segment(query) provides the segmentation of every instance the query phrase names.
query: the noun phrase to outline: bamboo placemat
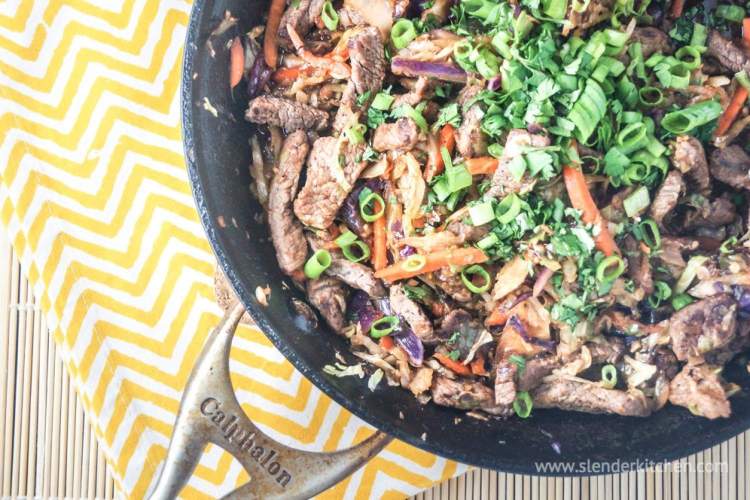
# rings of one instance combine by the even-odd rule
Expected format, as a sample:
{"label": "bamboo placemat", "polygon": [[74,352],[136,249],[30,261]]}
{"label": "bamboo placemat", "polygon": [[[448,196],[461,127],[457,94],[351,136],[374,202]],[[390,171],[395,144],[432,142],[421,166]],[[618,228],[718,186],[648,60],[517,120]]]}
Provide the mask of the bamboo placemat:
{"label": "bamboo placemat", "polygon": [[[0,228],[0,408],[5,410],[0,416],[0,497],[79,498],[114,498],[116,494],[111,475],[62,364],[56,354],[56,348],[2,228]],[[585,478],[546,478],[475,470],[417,495],[419,500],[480,498],[526,500],[549,499],[581,500],[588,499],[616,500],[635,499],[673,500],[741,499],[750,498],[750,433],[745,433],[718,446],[670,464],[662,471],[650,470]]]}

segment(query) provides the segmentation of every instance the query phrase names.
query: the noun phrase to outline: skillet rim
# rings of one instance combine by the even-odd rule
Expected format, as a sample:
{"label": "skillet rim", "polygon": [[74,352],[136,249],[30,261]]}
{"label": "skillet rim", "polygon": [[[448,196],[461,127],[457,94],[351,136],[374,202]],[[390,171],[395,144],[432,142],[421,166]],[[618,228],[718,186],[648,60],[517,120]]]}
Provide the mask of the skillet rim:
{"label": "skillet rim", "polygon": [[[439,447],[368,412],[366,407],[349,398],[323,377],[320,371],[307,364],[283,337],[276,332],[266,318],[267,311],[255,304],[252,293],[246,289],[241,279],[233,269],[227,252],[218,236],[214,218],[210,215],[205,190],[200,179],[198,163],[194,154],[193,113],[193,79],[185,75],[192,75],[200,36],[200,25],[204,11],[205,4],[212,0],[195,0],[192,6],[186,33],[181,71],[180,95],[181,127],[185,160],[192,193],[202,225],[213,252],[227,279],[260,330],[295,368],[327,396],[367,424],[421,450],[468,465],[486,468],[500,472],[546,477],[590,477],[616,473],[611,471],[585,472],[576,466],[573,472],[561,473],[545,470],[541,472],[530,463],[522,463],[507,461],[490,461],[444,447]],[[625,463],[642,462],[639,468],[629,468],[624,471],[643,470],[650,465],[677,460],[720,444],[736,436],[750,428],[750,415],[736,419],[717,431],[707,434],[676,451],[661,452],[649,450],[637,457],[631,454]],[[566,460],[561,455],[560,463],[578,462],[572,459]],[[613,464],[618,459],[612,458],[608,463]]]}

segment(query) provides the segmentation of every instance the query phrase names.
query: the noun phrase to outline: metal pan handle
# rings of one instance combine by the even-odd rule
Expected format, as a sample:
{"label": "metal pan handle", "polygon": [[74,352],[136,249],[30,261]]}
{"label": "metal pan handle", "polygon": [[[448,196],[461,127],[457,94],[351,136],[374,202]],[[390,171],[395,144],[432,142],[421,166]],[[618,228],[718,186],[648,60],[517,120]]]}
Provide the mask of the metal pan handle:
{"label": "metal pan handle", "polygon": [[282,498],[286,499],[309,498],[342,480],[369,460],[391,441],[391,436],[378,432],[352,448],[331,453],[319,453],[297,450],[278,443],[260,431],[243,412],[236,398],[229,375],[229,353],[232,339],[245,308],[239,303],[229,310],[219,325],[210,335],[191,374],[184,392],[164,466],[151,496],[151,500],[173,500],[186,484],[207,444],[212,443],[226,450],[239,461],[251,477],[250,481],[223,498]]}

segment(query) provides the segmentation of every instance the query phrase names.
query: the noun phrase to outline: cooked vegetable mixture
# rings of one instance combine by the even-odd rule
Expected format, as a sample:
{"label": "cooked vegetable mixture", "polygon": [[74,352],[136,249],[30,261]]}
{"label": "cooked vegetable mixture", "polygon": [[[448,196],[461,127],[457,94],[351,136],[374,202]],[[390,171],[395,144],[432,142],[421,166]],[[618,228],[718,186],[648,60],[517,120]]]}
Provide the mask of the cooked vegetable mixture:
{"label": "cooked vegetable mixture", "polygon": [[[235,97],[249,95],[246,119],[259,126],[251,139],[253,191],[265,209],[280,268],[306,291],[310,303],[334,332],[347,337],[370,377],[370,390],[381,381],[410,390],[418,400],[481,414],[527,418],[540,407],[644,417],[670,403],[707,418],[729,417],[731,395],[741,388],[722,379],[722,368],[750,345],[750,199],[749,112],[750,22],[745,3],[636,0],[291,0],[272,0],[266,24],[228,40],[231,57],[228,79]],[[364,374],[341,365],[328,371],[334,375]]]}

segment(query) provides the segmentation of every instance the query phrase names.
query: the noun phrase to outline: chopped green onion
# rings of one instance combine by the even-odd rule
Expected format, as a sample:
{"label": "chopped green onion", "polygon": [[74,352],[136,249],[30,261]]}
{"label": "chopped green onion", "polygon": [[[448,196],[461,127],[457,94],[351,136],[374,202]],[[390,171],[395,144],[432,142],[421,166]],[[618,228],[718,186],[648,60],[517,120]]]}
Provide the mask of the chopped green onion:
{"label": "chopped green onion", "polygon": [[628,125],[619,132],[617,138],[617,142],[622,153],[626,155],[643,148],[648,143],[647,130],[645,124],[641,122],[642,123],[632,123]]}
{"label": "chopped green onion", "polygon": [[367,129],[364,124],[357,124],[350,127],[345,130],[345,134],[347,138],[351,144],[361,144],[365,142],[365,138],[364,135]]}
{"label": "chopped green onion", "polygon": [[310,279],[317,279],[332,263],[331,253],[324,249],[320,249],[315,252],[307,261],[304,266],[304,275]]}
{"label": "chopped green onion", "polygon": [[352,244],[357,240],[357,236],[351,231],[347,230],[334,240],[336,245],[342,248]]}
{"label": "chopped green onion", "polygon": [[655,73],[661,84],[665,87],[680,89],[684,89],[689,85],[690,71],[685,64],[678,62],[676,63],[670,62],[658,65],[655,71]]}
{"label": "chopped green onion", "polygon": [[725,19],[729,21],[738,23],[742,22],[745,15],[745,9],[737,5],[733,5],[720,5],[716,6],[715,10],[715,14],[717,17]]}
{"label": "chopped green onion", "polygon": [[692,297],[686,294],[682,293],[674,296],[671,301],[671,304],[675,311],[678,311],[690,304],[695,300]]}
{"label": "chopped green onion", "polygon": [[513,407],[515,412],[517,416],[524,419],[529,417],[532,411],[533,407],[533,402],[531,397],[528,392],[524,391],[520,391],[516,393],[516,397],[513,403]]}
{"label": "chopped green onion", "polygon": [[624,46],[629,38],[630,34],[627,32],[620,31],[612,29],[605,29],[604,32],[607,44],[614,47],[620,48]]}
{"label": "chopped green onion", "polygon": [[640,234],[642,240],[650,249],[655,250],[659,249],[661,242],[659,229],[655,221],[651,219],[642,220],[638,226]]}
{"label": "chopped green onion", "polygon": [[625,264],[621,257],[617,255],[611,255],[611,256],[604,258],[598,265],[596,269],[596,277],[599,282],[606,283],[612,282],[618,278],[621,275],[625,268]]}
{"label": "chopped green onion", "polygon": [[491,201],[487,200],[469,207],[469,213],[471,220],[472,226],[480,226],[494,220],[495,217],[493,205]]}
{"label": "chopped green onion", "polygon": [[635,111],[624,111],[621,116],[623,124],[641,123],[643,120],[643,114],[639,112]]}
{"label": "chopped green onion", "polygon": [[495,233],[491,233],[486,236],[477,242],[477,247],[483,250],[485,250],[494,246],[500,242],[499,238]]}
{"label": "chopped green onion", "polygon": [[705,25],[696,22],[693,26],[693,31],[690,43],[691,46],[699,48],[705,48],[708,33],[707,29]]}
{"label": "chopped green onion", "polygon": [[571,121],[575,124],[577,137],[582,143],[586,143],[595,130],[599,122],[603,118],[607,108],[607,98],[601,86],[593,79],[588,79],[582,93],[571,109],[567,117]]}
{"label": "chopped green onion", "polygon": [[452,166],[446,163],[445,174],[445,178],[447,183],[447,187],[450,193],[455,193],[472,185],[473,180],[471,175],[467,169],[463,164]]}
{"label": "chopped green onion", "polygon": [[679,110],[672,112],[666,114],[662,120],[661,125],[664,129],[674,134],[686,134],[695,128],[706,124],[718,118],[722,113],[722,107],[718,102],[711,100],[706,100]]}
{"label": "chopped green onion", "polygon": [[649,107],[653,107],[658,106],[662,104],[664,100],[663,94],[661,90],[655,87],[651,86],[647,86],[638,90],[638,97],[640,102],[645,106]]}
{"label": "chopped green onion", "polygon": [[339,22],[339,16],[332,4],[330,0],[327,0],[323,5],[321,13],[321,19],[326,28],[330,31],[334,31],[337,29]]}
{"label": "chopped green onion", "polygon": [[464,69],[468,71],[473,70],[473,64],[471,60],[471,56],[474,49],[472,45],[468,40],[464,39],[454,45],[453,52],[454,60]]}
{"label": "chopped green onion", "polygon": [[661,63],[668,57],[660,52],[656,52],[649,57],[644,63],[645,67],[654,68]]}
{"label": "chopped green onion", "polygon": [[367,222],[372,222],[382,217],[385,211],[385,203],[382,197],[368,188],[362,190],[359,196],[359,208],[361,217]]}
{"label": "chopped green onion", "polygon": [[376,94],[371,104],[371,108],[382,111],[389,111],[395,99],[396,98],[385,92],[380,92]]}
{"label": "chopped green onion", "polygon": [[481,76],[487,79],[490,79],[494,77],[499,73],[500,67],[500,61],[496,55],[490,50],[486,48],[479,50],[479,54],[475,62],[476,67]]}
{"label": "chopped green onion", "polygon": [[420,129],[423,132],[427,132],[429,128],[428,124],[421,112],[416,109],[408,104],[402,104],[392,112],[392,117],[401,117],[403,116],[411,118]]}
{"label": "chopped green onion", "polygon": [[[369,258],[371,253],[369,246],[365,243],[358,240],[350,244],[342,247],[342,252],[345,257],[348,260],[355,263],[363,261]],[[358,249],[356,253],[352,250],[355,248]]]}
{"label": "chopped green onion", "polygon": [[414,254],[409,256],[401,263],[401,267],[404,271],[409,272],[416,272],[422,269],[426,265],[427,261],[426,257],[418,254]]}
{"label": "chopped green onion", "polygon": [[689,287],[697,275],[698,271],[709,258],[705,256],[697,255],[692,257],[688,260],[687,264],[674,287],[674,293],[679,294],[684,293]]}
{"label": "chopped green onion", "polygon": [[601,372],[601,385],[608,389],[613,389],[617,384],[618,377],[616,367],[611,364],[607,364],[602,367]]}
{"label": "chopped green onion", "polygon": [[627,184],[631,184],[634,182],[640,182],[646,179],[649,175],[651,171],[651,167],[649,163],[645,163],[641,161],[635,161],[627,168],[624,176],[627,181]]}
{"label": "chopped green onion", "polygon": [[567,11],[568,4],[568,0],[544,0],[542,4],[544,6],[543,11],[547,16],[553,19],[560,20],[564,19]]}
{"label": "chopped green onion", "polygon": [[391,39],[394,46],[398,49],[404,48],[413,40],[418,36],[413,22],[409,19],[401,18],[391,27]]}
{"label": "chopped green onion", "polygon": [[386,336],[393,332],[398,325],[400,321],[398,317],[393,315],[385,316],[373,322],[370,328],[370,337],[377,339]]}
{"label": "chopped green onion", "polygon": [[496,219],[502,224],[508,224],[516,218],[520,212],[521,208],[521,200],[515,193],[511,193],[498,203],[496,210]]}
{"label": "chopped green onion", "polygon": [[645,186],[641,186],[623,200],[623,206],[628,217],[634,217],[644,211],[650,205],[650,198],[648,190]]}
{"label": "chopped green onion", "polygon": [[[472,293],[479,294],[486,292],[490,287],[491,283],[491,279],[488,272],[480,265],[472,265],[462,270],[460,274],[461,275],[461,279],[464,284]],[[480,276],[483,280],[481,285],[477,286],[473,284],[472,277],[475,276]]]}
{"label": "chopped green onion", "polygon": [[725,254],[731,253],[731,247],[735,246],[737,244],[738,240],[736,236],[732,236],[726,240],[722,243],[719,249],[720,253]]}
{"label": "chopped green onion", "polygon": [[655,281],[654,284],[655,289],[652,295],[648,299],[649,304],[654,308],[658,308],[662,302],[667,299],[672,295],[672,291],[668,284],[663,281]]}
{"label": "chopped green onion", "polygon": [[647,144],[646,149],[649,153],[655,157],[660,157],[666,152],[667,148],[659,141],[654,137],[650,136]]}
{"label": "chopped green onion", "polygon": [[699,67],[701,63],[701,54],[698,48],[691,46],[684,46],[677,50],[675,57],[684,65],[690,70],[695,69]]}

